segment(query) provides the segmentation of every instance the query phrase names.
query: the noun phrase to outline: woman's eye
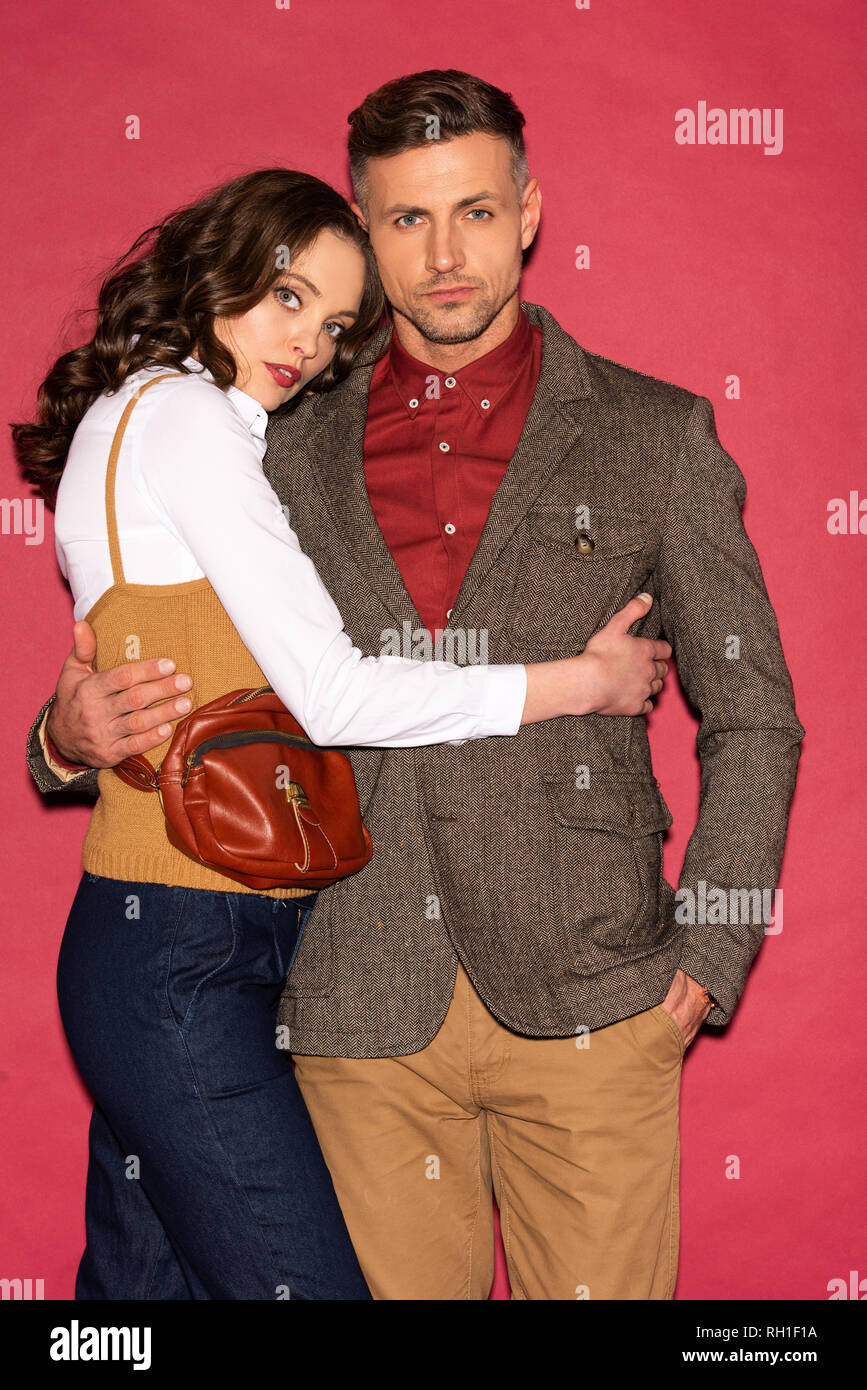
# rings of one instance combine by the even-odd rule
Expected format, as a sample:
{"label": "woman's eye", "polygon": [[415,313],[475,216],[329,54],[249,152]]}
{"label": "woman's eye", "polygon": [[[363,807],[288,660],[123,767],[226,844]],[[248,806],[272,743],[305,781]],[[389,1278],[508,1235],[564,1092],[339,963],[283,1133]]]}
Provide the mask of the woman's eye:
{"label": "woman's eye", "polygon": [[[285,306],[290,308],[299,307],[301,302],[296,292],[288,287],[283,286],[277,288],[275,292],[279,302]],[[290,304],[287,299],[295,300],[296,304]],[[285,295],[288,299],[280,298]]]}
{"label": "woman's eye", "polygon": [[[322,326],[326,329],[325,330],[331,337],[336,338],[342,335],[345,330],[345,326],[339,323],[334,322],[330,322]],[[332,329],[336,331],[331,332]]]}

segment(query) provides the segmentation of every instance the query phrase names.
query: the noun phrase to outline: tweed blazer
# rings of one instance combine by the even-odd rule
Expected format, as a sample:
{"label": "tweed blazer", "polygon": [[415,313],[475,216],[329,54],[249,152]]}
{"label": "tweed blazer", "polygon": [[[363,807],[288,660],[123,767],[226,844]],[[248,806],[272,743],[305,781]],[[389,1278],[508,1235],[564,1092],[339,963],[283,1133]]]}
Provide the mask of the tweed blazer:
{"label": "tweed blazer", "polygon": [[[709,400],[587,352],[540,306],[523,302],[522,312],[543,331],[541,373],[517,448],[500,483],[450,617],[451,630],[486,633],[490,662],[530,662],[575,655],[620,606],[644,589],[656,602],[635,632],[671,642],[682,688],[699,718],[700,807],[683,863],[680,900],[662,873],[663,836],[672,819],[653,774],[645,717],[568,716],[522,727],[516,736],[416,748],[348,749],[375,855],[361,871],[319,893],[279,1008],[292,1052],[369,1058],[413,1053],[432,1041],[448,1009],[459,957],[489,1010],[510,1029],[533,1037],[565,1036],[612,1022],[661,1002],[679,965],[718,1000],[707,1022],[721,1026],[732,1016],[766,927],[756,914],[700,911],[712,896],[773,891],[778,882],[802,736],[777,626],[756,554],[742,524],[745,479],[717,438]],[[370,378],[392,332],[386,326],[367,344],[346,382],[271,416],[264,468],[295,530],[331,593],[354,643],[366,654],[379,655],[392,633],[423,627],[375,518],[365,486],[363,448]],[[91,774],[62,785],[47,768],[36,735],[40,711],[29,742],[30,769],[43,791],[91,784]]]}

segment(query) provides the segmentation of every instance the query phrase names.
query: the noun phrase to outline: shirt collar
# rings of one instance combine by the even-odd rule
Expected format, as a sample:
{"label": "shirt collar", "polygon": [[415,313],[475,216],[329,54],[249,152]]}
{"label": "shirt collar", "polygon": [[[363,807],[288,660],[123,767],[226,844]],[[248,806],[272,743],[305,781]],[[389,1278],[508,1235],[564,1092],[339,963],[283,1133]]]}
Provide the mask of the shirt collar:
{"label": "shirt collar", "polygon": [[520,371],[530,357],[532,346],[532,328],[522,309],[515,327],[505,341],[478,359],[449,374],[415,358],[403,347],[393,331],[389,348],[390,377],[395,390],[408,415],[413,418],[432,401],[442,398],[452,391],[461,391],[482,419],[490,417],[500,403],[506,399]]}
{"label": "shirt collar", "polygon": [[[268,414],[264,407],[250,395],[231,384],[224,392],[232,402],[253,436],[263,442],[267,442],[265,433],[268,420]],[[206,380],[213,381],[213,376],[207,368],[193,357],[186,357],[182,364],[192,372],[203,375]]]}

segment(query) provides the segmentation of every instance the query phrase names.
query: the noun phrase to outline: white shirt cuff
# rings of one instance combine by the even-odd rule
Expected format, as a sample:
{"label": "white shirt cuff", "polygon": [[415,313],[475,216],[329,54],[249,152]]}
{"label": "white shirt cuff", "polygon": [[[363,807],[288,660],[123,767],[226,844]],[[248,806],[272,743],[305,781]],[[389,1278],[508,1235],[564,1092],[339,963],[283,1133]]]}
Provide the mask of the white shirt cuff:
{"label": "white shirt cuff", "polygon": [[[526,699],[527,687],[526,667],[522,665],[502,664],[490,666],[473,666],[463,668],[469,673],[477,673],[482,698],[475,737],[480,738],[497,735],[514,736],[520,727]],[[469,739],[447,740],[451,746],[463,746]]]}

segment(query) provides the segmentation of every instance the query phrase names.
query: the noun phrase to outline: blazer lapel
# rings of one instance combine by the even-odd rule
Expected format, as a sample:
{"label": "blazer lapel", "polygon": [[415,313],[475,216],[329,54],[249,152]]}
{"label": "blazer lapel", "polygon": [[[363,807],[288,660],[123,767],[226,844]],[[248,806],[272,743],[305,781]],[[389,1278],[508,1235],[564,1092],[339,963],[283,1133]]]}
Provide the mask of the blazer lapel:
{"label": "blazer lapel", "polygon": [[524,302],[522,306],[531,322],[542,328],[542,356],[538,383],[515,453],[494,496],[483,531],[466,572],[452,611],[452,620],[462,611],[553,473],[557,471],[585,428],[588,405],[592,398],[591,382],[582,351],[543,307]]}
{"label": "blazer lapel", "polygon": [[366,486],[363,457],[370,384],[375,364],[391,339],[391,325],[378,332],[358,357],[353,370],[340,388],[322,397],[306,440],[309,462],[330,509],[334,525],[345,537],[367,580],[399,627],[407,619],[413,628],[420,628],[422,623],[407,590],[399,569],[385,541],[372,508]]}

